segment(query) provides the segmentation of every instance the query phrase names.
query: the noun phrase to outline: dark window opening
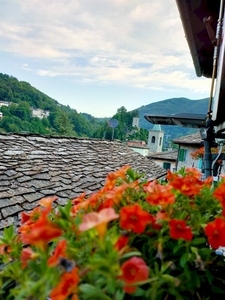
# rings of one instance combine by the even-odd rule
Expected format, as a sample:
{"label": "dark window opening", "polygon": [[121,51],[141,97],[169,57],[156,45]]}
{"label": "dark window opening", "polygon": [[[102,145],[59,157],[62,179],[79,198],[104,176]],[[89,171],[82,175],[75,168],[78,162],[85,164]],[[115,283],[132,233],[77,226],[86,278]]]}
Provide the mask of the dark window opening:
{"label": "dark window opening", "polygon": [[172,163],[164,162],[163,164],[163,168],[167,170],[170,170],[171,164]]}
{"label": "dark window opening", "polygon": [[162,137],[160,137],[159,146],[161,146],[162,142]]}

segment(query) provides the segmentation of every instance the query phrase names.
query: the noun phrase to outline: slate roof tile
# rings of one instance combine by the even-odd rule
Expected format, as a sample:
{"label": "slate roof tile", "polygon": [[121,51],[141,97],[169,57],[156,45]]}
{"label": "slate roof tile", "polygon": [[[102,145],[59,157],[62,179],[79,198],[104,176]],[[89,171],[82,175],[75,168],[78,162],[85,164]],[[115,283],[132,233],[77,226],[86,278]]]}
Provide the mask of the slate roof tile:
{"label": "slate roof tile", "polygon": [[16,204],[17,205],[10,206],[2,209],[1,212],[4,218],[9,217],[7,216],[16,215],[14,214],[22,211],[23,211],[22,207],[21,206]]}
{"label": "slate roof tile", "polygon": [[17,227],[22,211],[29,211],[37,206],[40,199],[47,196],[58,195],[57,203],[63,205],[70,199],[76,198],[84,191],[88,194],[92,193],[100,189],[104,184],[106,177],[109,172],[113,172],[125,165],[129,165],[134,169],[146,173],[146,179],[160,178],[166,175],[166,171],[148,159],[135,152],[120,141],[111,141],[82,138],[47,136],[24,134],[6,134],[0,133],[0,230],[12,224]]}
{"label": "slate roof tile", "polygon": [[199,146],[203,145],[203,141],[201,137],[200,132],[199,132],[189,135],[184,136],[179,138],[177,138],[172,141],[174,144],[178,144],[183,145],[181,144],[194,145]]}

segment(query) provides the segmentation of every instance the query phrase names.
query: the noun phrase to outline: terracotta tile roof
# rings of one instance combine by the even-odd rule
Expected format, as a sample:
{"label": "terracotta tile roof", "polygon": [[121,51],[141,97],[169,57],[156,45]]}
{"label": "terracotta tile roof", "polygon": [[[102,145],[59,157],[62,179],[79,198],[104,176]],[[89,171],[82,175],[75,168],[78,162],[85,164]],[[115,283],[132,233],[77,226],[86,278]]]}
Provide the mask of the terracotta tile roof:
{"label": "terracotta tile roof", "polygon": [[128,145],[129,148],[133,148],[142,149],[150,149],[146,146],[148,145],[141,145],[135,144],[137,145],[134,144],[132,145]]}
{"label": "terracotta tile roof", "polygon": [[199,132],[189,135],[178,138],[173,140],[172,142],[175,144],[182,144],[180,145],[185,144],[189,145],[202,146],[203,144],[203,140],[201,139],[200,132]]}
{"label": "terracotta tile roof", "polygon": [[25,135],[11,134],[0,134],[0,232],[3,228],[13,224],[17,225],[22,211],[29,211],[38,205],[38,201],[45,196],[58,195],[58,204],[65,204],[68,200],[76,197],[85,191],[89,194],[100,189],[104,183],[108,173],[116,170],[125,165],[129,165],[135,169],[145,173],[148,179],[160,178],[166,174],[166,171],[141,155],[135,152],[119,141],[111,141],[81,138],[57,137],[43,136],[24,134]]}
{"label": "terracotta tile roof", "polygon": [[151,159],[165,160],[176,161],[177,159],[178,151],[176,150],[172,150],[174,151],[167,151],[154,153],[150,153],[147,157]]}

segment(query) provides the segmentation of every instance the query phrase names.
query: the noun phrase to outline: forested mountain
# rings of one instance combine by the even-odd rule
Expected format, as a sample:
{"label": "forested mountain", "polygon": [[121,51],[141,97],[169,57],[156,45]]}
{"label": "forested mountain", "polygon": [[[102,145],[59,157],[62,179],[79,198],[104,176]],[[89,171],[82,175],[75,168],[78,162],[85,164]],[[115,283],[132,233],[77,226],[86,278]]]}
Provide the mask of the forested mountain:
{"label": "forested mountain", "polygon": [[[33,87],[28,82],[18,81],[15,77],[0,73],[0,101],[10,102],[10,106],[2,105],[0,110],[3,114],[3,117],[0,121],[0,131],[5,132],[24,132],[46,134],[52,134],[72,136],[82,136],[93,137],[98,128],[102,126],[103,121],[93,117],[87,114],[83,115],[68,106],[61,105],[56,101]],[[49,117],[41,119],[32,116],[32,109],[36,109],[38,108],[49,111]]]}
{"label": "forested mountain", "polygon": [[[110,118],[106,119],[102,118],[96,118],[86,113],[77,113],[77,111],[59,103],[45,94],[33,87],[28,82],[19,81],[14,77],[0,73],[0,101],[6,101],[12,103],[8,106],[4,105],[0,107],[0,112],[3,112],[3,117],[0,121],[0,132],[24,132],[44,134],[51,134],[82,137],[81,136],[110,139],[113,137],[116,139],[125,140],[138,139],[147,141],[148,135],[148,130],[154,126],[144,119],[144,115],[149,113],[158,114],[173,114],[185,112],[194,113],[206,113],[208,103],[208,99],[196,100],[192,100],[185,98],[177,98],[169,99],[149,104],[128,112],[124,106],[117,109],[117,113],[110,117],[118,120],[118,125],[114,130],[110,127],[108,122]],[[169,141],[177,137],[189,134],[197,131],[193,129],[184,128],[177,126],[161,126],[165,133],[165,141]],[[32,116],[32,109],[38,108],[49,111],[49,116],[45,118],[41,119]],[[132,128],[132,123],[133,117],[140,117],[139,126],[142,128],[138,131]]]}
{"label": "forested mountain", "polygon": [[[190,113],[195,113],[207,114],[207,111],[209,98],[198,100],[192,100],[185,98],[171,98],[173,99],[162,100],[164,101],[155,102],[145,106],[141,106],[138,110],[139,111],[140,121],[139,126],[145,129],[152,129],[154,125],[148,122],[144,117],[144,115],[153,114],[165,115],[167,114]],[[163,139],[169,141],[181,136],[183,136],[197,132],[197,129],[186,128],[178,126],[162,125],[162,129],[165,133],[165,138]]]}

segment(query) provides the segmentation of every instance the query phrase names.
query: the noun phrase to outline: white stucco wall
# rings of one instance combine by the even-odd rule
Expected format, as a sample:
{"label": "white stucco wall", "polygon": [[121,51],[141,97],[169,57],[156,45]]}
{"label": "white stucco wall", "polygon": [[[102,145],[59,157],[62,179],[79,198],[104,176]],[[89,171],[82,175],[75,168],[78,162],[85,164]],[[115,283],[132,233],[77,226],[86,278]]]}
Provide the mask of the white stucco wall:
{"label": "white stucco wall", "polygon": [[129,146],[129,148],[130,148],[136,152],[144,156],[147,156],[149,153],[149,149],[139,148],[137,148]]}
{"label": "white stucco wall", "polygon": [[173,162],[165,160],[166,161],[152,159],[156,164],[163,168],[164,161],[166,163],[170,163],[170,171],[173,172],[176,167],[176,162]]}
{"label": "white stucco wall", "polygon": [[[148,144],[147,144],[150,150],[150,152],[161,152],[162,150],[163,141],[164,133],[163,131],[151,130],[149,130],[148,140]],[[154,142],[152,142],[152,138],[154,137]]]}

